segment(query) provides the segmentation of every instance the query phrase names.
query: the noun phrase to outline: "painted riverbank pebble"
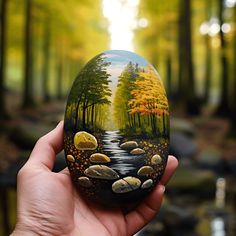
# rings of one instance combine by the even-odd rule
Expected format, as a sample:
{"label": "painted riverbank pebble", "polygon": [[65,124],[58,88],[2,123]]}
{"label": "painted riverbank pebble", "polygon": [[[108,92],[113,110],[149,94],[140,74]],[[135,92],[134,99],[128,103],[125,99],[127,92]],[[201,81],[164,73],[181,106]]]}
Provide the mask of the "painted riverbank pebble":
{"label": "painted riverbank pebble", "polygon": [[109,163],[111,161],[109,157],[104,154],[99,153],[95,153],[91,155],[89,159],[92,163]]}
{"label": "painted riverbank pebble", "polygon": [[92,186],[92,184],[91,180],[87,177],[86,177],[82,176],[84,177],[79,177],[78,180],[78,184],[82,186],[83,187],[88,188]]}
{"label": "painted riverbank pebble", "polygon": [[141,176],[146,176],[150,175],[154,173],[154,169],[150,166],[143,166],[138,170],[137,174]]}
{"label": "painted riverbank pebble", "polygon": [[130,153],[133,155],[140,155],[145,153],[145,150],[144,150],[140,148],[137,148],[133,149]]}
{"label": "painted riverbank pebble", "polygon": [[155,155],[151,158],[151,163],[152,165],[156,165],[160,164],[162,160],[160,156],[160,155],[157,154]]}
{"label": "painted riverbank pebble", "polygon": [[122,179],[118,180],[112,184],[112,190],[116,193],[126,193],[132,191],[133,191],[139,188],[141,184],[141,182],[138,178],[132,177],[129,176]]}
{"label": "painted riverbank pebble", "polygon": [[92,135],[84,131],[79,131],[81,132],[77,132],[74,136],[74,143],[75,147],[79,150],[95,150],[97,147],[97,142],[96,138]]}
{"label": "painted riverbank pebble", "polygon": [[67,160],[71,162],[75,162],[75,158],[71,155],[67,155]]}
{"label": "painted riverbank pebble", "polygon": [[143,58],[131,52],[115,50],[111,50],[100,54],[88,62],[81,70],[74,82],[68,97],[65,114],[64,129],[64,148],[68,167],[75,186],[83,196],[107,207],[119,207],[127,210],[145,198],[160,180],[164,172],[167,161],[169,144],[169,115],[167,98],[159,75],[152,65]]}
{"label": "painted riverbank pebble", "polygon": [[146,189],[151,187],[153,183],[153,180],[151,179],[146,180],[144,183],[143,183],[141,187],[142,189]]}

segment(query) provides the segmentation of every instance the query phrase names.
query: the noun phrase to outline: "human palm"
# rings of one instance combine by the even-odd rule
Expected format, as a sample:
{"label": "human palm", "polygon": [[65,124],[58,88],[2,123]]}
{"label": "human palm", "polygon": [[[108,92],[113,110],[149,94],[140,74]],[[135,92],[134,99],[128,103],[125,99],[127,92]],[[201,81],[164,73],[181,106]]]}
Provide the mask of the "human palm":
{"label": "human palm", "polygon": [[62,147],[63,126],[62,121],[55,129],[40,139],[37,143],[28,161],[20,171],[18,175],[17,200],[17,225],[12,235],[84,235],[88,236],[93,235],[120,235],[132,235],[138,231],[154,217],[160,207],[164,191],[164,186],[168,181],[177,166],[177,160],[173,157],[169,155],[167,166],[161,182],[147,198],[135,209],[128,213],[124,213],[120,210],[116,209],[109,210],[92,203],[88,202],[82,198],[73,186],[69,173],[67,168],[58,173],[52,172],[56,154],[60,151]]}

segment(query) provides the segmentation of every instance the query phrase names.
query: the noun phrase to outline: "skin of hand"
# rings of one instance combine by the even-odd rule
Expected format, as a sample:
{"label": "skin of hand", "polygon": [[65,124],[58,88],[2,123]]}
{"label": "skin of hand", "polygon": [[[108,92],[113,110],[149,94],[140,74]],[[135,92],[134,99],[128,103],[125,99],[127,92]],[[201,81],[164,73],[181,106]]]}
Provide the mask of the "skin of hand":
{"label": "skin of hand", "polygon": [[52,172],[55,160],[56,154],[62,150],[63,144],[63,122],[60,122],[56,128],[38,140],[27,162],[18,173],[17,186],[17,223],[12,235],[22,235],[26,236],[31,235],[67,235],[92,236],[97,235],[106,236],[110,235],[114,236],[133,235],[153,219],[160,208],[165,188],[165,186],[177,167],[178,163],[177,159],[173,156],[169,156],[167,165],[163,176],[160,182],[150,194],[147,198],[143,200],[137,208],[130,212],[125,214],[120,210],[111,210],[100,207],[83,199],[78,193],[74,187],[67,168],[58,173]]}

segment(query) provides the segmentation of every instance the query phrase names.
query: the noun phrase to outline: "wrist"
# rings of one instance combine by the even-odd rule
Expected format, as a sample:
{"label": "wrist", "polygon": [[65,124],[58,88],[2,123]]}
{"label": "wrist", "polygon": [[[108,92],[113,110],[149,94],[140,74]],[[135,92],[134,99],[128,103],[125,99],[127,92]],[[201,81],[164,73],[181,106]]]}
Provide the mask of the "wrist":
{"label": "wrist", "polygon": [[18,217],[17,223],[14,230],[11,235],[12,236],[23,236],[21,235],[28,236],[37,236],[59,235],[60,233],[60,227],[52,227],[50,223],[50,219],[44,217],[44,218],[37,217],[37,218],[30,219],[30,217],[24,218],[21,217],[20,220]]}
{"label": "wrist", "polygon": [[23,235],[26,236],[36,236],[41,235],[38,232],[37,233],[33,227],[32,228],[21,225],[16,225],[15,229],[14,230],[10,236],[19,236]]}

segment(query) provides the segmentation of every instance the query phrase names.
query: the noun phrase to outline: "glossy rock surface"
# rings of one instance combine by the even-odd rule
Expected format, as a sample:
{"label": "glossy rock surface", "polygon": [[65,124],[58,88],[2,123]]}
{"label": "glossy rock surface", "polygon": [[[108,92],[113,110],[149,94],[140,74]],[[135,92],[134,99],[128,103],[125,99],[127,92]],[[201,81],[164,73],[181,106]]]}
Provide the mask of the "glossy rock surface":
{"label": "glossy rock surface", "polygon": [[158,182],[163,174],[167,161],[169,142],[169,120],[168,103],[162,83],[156,70],[143,58],[133,53],[125,51],[111,50],[100,54],[87,63],[78,75],[74,82],[67,101],[64,130],[64,144],[67,163],[73,180],[79,191],[89,199],[109,207],[118,207],[129,208],[135,205],[147,195]]}

